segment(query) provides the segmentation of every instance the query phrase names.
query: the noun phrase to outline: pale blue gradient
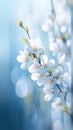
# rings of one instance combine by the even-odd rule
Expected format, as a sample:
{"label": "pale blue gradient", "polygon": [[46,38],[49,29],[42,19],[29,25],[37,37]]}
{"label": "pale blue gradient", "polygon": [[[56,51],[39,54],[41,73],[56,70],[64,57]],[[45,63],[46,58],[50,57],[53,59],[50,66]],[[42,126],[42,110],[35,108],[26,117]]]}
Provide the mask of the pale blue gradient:
{"label": "pale blue gradient", "polygon": [[[63,114],[54,112],[54,110],[52,114],[51,107],[51,103],[47,103],[40,98],[42,97],[41,88],[40,88],[35,84],[37,83],[32,82],[31,89],[33,86],[32,93],[32,97],[30,102],[28,104],[26,98],[19,98],[16,94],[15,87],[15,83],[19,80],[24,76],[26,76],[26,80],[30,78],[30,74],[26,71],[24,71],[20,70],[20,68],[19,64],[16,59],[16,58],[18,54],[19,50],[23,50],[24,44],[20,39],[20,38],[24,36],[28,37],[22,29],[18,27],[18,19],[22,19],[24,23],[24,25],[28,25],[30,29],[30,34],[33,39],[39,36],[41,40],[43,45],[46,49],[46,53],[50,55],[51,54],[48,50],[48,35],[43,32],[41,28],[41,26],[47,17],[47,13],[50,8],[51,8],[50,4],[50,0],[4,0],[0,0],[0,109],[0,114],[1,116],[0,121],[1,125],[0,126],[0,130],[52,130],[53,124],[54,122],[56,125],[55,121],[59,120],[61,128],[63,129],[63,126],[67,124],[66,130],[70,130],[70,121],[69,116],[64,116]],[[17,68],[15,77],[13,80],[14,75],[12,78],[12,73],[15,68]],[[56,1],[58,0],[54,0],[55,7],[56,9]],[[30,88],[30,83],[29,86]]]}

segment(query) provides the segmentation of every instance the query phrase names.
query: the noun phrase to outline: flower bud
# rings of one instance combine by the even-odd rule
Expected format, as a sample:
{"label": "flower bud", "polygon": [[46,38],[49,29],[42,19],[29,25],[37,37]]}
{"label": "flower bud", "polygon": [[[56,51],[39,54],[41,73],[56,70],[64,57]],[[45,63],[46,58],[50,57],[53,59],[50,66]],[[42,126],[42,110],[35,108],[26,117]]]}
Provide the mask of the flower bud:
{"label": "flower bud", "polygon": [[68,107],[66,106],[64,106],[63,112],[68,112]]}
{"label": "flower bud", "polygon": [[21,19],[20,21],[19,19],[18,24],[20,27],[23,27],[23,23]]}

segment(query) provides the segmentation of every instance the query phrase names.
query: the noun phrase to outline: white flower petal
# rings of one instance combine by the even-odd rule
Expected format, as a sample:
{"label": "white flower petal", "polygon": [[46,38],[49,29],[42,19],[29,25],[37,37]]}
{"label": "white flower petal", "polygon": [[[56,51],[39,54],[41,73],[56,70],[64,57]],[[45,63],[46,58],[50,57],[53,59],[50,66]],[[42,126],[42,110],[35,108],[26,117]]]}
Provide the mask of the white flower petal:
{"label": "white flower petal", "polygon": [[20,54],[18,57],[17,55],[17,61],[21,63],[23,62],[23,59]]}
{"label": "white flower petal", "polygon": [[24,70],[25,68],[26,70],[27,65],[26,67],[26,63],[22,63],[20,67],[20,68]]}
{"label": "white flower petal", "polygon": [[27,56],[23,55],[19,55],[18,57],[17,55],[17,61],[21,63],[28,62],[28,60]]}
{"label": "white flower petal", "polygon": [[41,62],[42,66],[48,66],[48,59],[47,55],[43,55],[41,59]]}
{"label": "white flower petal", "polygon": [[28,69],[29,72],[32,73],[33,73],[39,70],[40,69],[40,65],[38,64],[32,64]]}
{"label": "white flower petal", "polygon": [[38,80],[38,74],[37,73],[33,73],[31,76],[31,79],[35,81]]}
{"label": "white flower petal", "polygon": [[44,80],[44,75],[42,74],[40,75],[39,76],[39,77],[37,81],[38,86],[42,86],[43,85],[45,81],[44,82],[45,78]]}
{"label": "white flower petal", "polygon": [[58,111],[63,109],[63,104],[61,98],[56,98],[54,102],[52,104],[52,108]]}
{"label": "white flower petal", "polygon": [[49,49],[54,52],[56,53],[59,52],[59,47],[57,43],[50,43],[49,45]]}
{"label": "white flower petal", "polygon": [[48,93],[48,90],[50,90],[50,86],[46,86],[48,87],[44,87],[43,90],[44,93]]}
{"label": "white flower petal", "polygon": [[42,82],[38,82],[37,80],[37,85],[40,86],[42,86],[43,83]]}
{"label": "white flower petal", "polygon": [[47,55],[43,55],[43,57],[44,63],[48,63],[48,59]]}
{"label": "white flower petal", "polygon": [[38,50],[36,49],[42,48],[40,39],[38,38],[36,38],[35,41],[30,40],[30,44],[33,50]]}
{"label": "white flower petal", "polygon": [[46,32],[51,30],[49,29],[52,29],[54,25],[52,20],[50,19],[49,19],[43,24],[42,28],[44,32],[45,31]]}
{"label": "white flower petal", "polygon": [[64,64],[66,56],[64,53],[61,57],[59,55],[58,60],[58,64],[62,64],[60,65]]}
{"label": "white flower petal", "polygon": [[53,94],[51,93],[49,93],[45,95],[44,98],[45,101],[49,101],[53,98]]}

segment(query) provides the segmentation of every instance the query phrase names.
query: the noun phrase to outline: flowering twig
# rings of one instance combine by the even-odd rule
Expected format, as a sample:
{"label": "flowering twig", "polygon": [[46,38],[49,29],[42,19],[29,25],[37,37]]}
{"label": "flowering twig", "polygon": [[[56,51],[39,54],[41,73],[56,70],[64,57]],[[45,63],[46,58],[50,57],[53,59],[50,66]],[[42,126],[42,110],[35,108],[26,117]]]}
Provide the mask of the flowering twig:
{"label": "flowering twig", "polygon": [[27,34],[29,38],[30,39],[31,39],[29,33],[29,29],[26,25],[24,28],[22,20],[19,20],[18,23],[19,26],[24,29]]}

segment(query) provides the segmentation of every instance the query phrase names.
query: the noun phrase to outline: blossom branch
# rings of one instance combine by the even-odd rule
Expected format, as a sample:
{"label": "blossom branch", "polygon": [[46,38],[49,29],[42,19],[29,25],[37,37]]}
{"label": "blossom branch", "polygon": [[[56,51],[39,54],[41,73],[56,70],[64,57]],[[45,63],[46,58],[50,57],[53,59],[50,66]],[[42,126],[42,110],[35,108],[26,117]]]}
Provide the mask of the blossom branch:
{"label": "blossom branch", "polygon": [[[21,66],[19,66],[23,69],[26,69],[26,67],[31,74],[31,79],[36,82],[39,86],[43,86],[43,91],[45,95],[44,97],[45,101],[49,101],[54,97],[55,91],[55,84],[59,92],[63,94],[64,98],[60,99],[62,98],[57,97],[56,103],[57,102],[56,106],[61,106],[63,108],[63,112],[65,112],[69,114],[68,109],[68,108],[65,102],[66,102],[67,98],[66,99],[67,94],[68,93],[64,92],[65,86],[63,86],[63,91],[60,87],[59,84],[63,84],[65,81],[65,83],[70,80],[68,79],[70,72],[68,68],[68,67],[65,66],[66,64],[65,60],[66,56],[62,52],[61,56],[58,50],[60,49],[59,48],[55,42],[54,45],[51,43],[52,46],[50,50],[53,49],[52,51],[55,52],[57,50],[58,59],[56,64],[56,60],[52,59],[49,60],[48,56],[42,52],[44,51],[44,50],[42,45],[40,39],[36,38],[38,39],[32,40],[30,37],[29,33],[29,29],[26,25],[24,28],[22,21],[20,19],[19,24],[19,26],[23,28],[27,34],[29,39],[30,40],[23,38],[25,39],[23,39],[25,43],[29,43],[24,47],[24,51],[22,52],[20,52],[20,54],[17,58],[17,59],[21,64]],[[54,16],[54,17],[49,16],[51,17],[49,19],[43,27],[43,30],[50,32],[51,30],[50,36],[50,38],[53,34],[55,28],[54,26],[54,22],[57,21],[55,16],[58,14],[55,14],[54,3],[53,5],[53,0],[51,0],[51,4],[52,8],[51,13],[50,15]],[[66,36],[61,36],[64,34],[60,32],[62,31],[60,30],[59,31],[60,38],[55,35],[54,35],[55,39],[58,38],[60,39],[58,40],[63,40],[63,43],[66,39],[67,40]],[[59,26],[57,23],[58,28],[60,29]],[[64,100],[64,102],[61,101]],[[47,28],[48,26],[48,30]],[[64,50],[64,47],[63,48]]]}

